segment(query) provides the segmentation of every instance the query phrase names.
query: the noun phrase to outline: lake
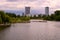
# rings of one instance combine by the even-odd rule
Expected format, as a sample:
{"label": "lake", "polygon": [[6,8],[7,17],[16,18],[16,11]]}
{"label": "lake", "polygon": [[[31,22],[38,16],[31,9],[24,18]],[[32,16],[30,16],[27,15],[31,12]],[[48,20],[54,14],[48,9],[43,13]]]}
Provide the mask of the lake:
{"label": "lake", "polygon": [[50,21],[46,21],[48,22],[38,22],[24,23],[20,23],[12,24],[11,27],[9,27],[1,31],[0,32],[0,40],[60,40],[60,22]]}

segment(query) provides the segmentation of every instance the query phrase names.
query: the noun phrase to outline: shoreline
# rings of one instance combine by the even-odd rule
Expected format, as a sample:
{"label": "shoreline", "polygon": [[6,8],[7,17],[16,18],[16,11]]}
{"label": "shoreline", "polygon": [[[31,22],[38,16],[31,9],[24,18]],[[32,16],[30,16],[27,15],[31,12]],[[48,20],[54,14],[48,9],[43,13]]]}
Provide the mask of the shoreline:
{"label": "shoreline", "polygon": [[0,24],[0,31],[6,28],[11,26],[11,24]]}

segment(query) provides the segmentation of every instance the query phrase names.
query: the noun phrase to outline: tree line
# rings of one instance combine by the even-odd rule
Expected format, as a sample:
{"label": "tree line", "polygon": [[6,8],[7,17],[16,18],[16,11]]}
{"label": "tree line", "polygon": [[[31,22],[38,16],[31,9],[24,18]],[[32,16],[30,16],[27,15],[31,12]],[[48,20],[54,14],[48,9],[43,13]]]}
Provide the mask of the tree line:
{"label": "tree line", "polygon": [[17,15],[13,13],[9,13],[2,11],[0,11],[0,24],[12,23],[21,22],[29,21],[31,19],[40,19],[53,21],[60,21],[60,10],[57,10],[54,12],[55,13],[47,16],[45,15],[40,15],[42,14],[38,15],[38,16],[37,18],[35,14],[33,17],[31,15],[30,17]]}
{"label": "tree line", "polygon": [[49,15],[44,18],[45,20],[56,21],[60,21],[60,10],[56,10],[54,13],[54,14]]}
{"label": "tree line", "polygon": [[13,13],[9,13],[2,11],[0,11],[0,24],[12,23],[20,22],[29,21],[30,18],[29,17],[17,15]]}
{"label": "tree line", "polygon": [[32,19],[40,19],[52,21],[60,21],[60,10],[57,10],[54,12],[55,13],[47,16],[45,15],[40,15],[42,14],[38,15],[38,16],[37,18],[35,14],[34,17],[29,17]]}

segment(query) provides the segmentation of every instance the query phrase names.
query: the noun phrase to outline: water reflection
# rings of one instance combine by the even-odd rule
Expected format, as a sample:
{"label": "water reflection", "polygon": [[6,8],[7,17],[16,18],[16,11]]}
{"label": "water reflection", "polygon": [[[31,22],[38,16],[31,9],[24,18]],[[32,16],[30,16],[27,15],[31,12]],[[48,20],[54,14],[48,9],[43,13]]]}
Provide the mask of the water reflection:
{"label": "water reflection", "polygon": [[8,28],[0,33],[0,40],[28,40],[28,36],[29,32],[28,34],[29,30],[29,24],[11,24],[13,25],[9,28]]}
{"label": "water reflection", "polygon": [[55,22],[51,21],[53,22],[49,21],[47,22],[38,22],[24,23],[20,23],[12,24],[11,27],[5,29],[0,32],[0,40],[60,40],[60,22]]}

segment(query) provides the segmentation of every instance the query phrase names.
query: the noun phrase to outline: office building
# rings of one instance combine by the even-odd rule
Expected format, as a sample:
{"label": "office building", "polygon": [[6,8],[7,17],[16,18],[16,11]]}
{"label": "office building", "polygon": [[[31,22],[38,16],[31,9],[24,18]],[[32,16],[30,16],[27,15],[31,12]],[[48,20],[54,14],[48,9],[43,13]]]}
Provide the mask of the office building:
{"label": "office building", "polygon": [[49,7],[45,7],[45,15],[48,16],[49,14]]}
{"label": "office building", "polygon": [[30,7],[25,7],[25,14],[26,16],[30,16]]}

